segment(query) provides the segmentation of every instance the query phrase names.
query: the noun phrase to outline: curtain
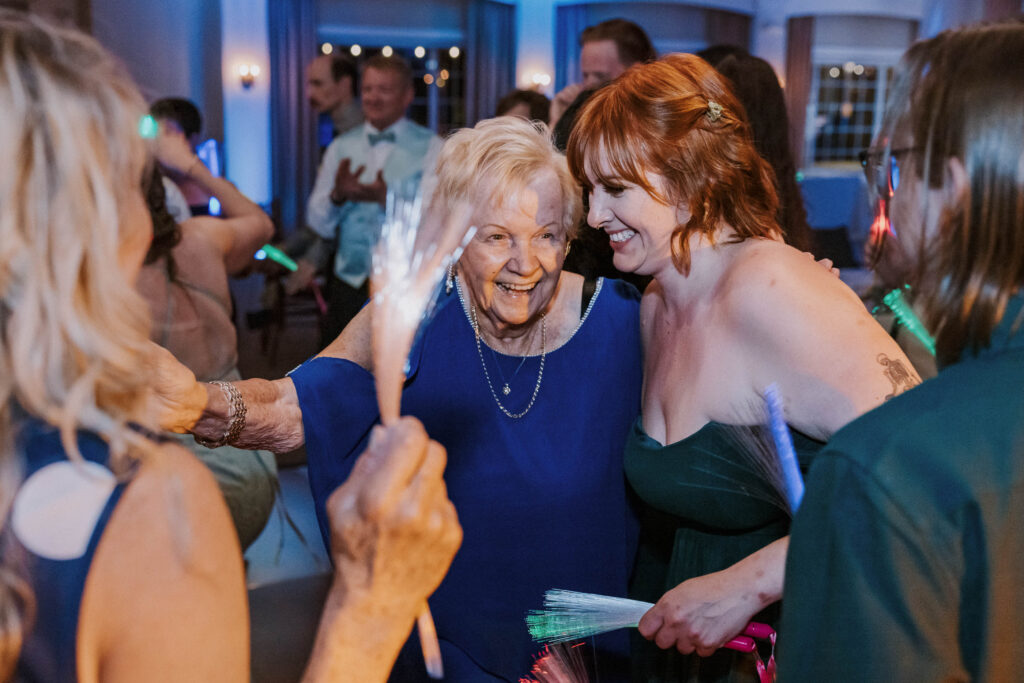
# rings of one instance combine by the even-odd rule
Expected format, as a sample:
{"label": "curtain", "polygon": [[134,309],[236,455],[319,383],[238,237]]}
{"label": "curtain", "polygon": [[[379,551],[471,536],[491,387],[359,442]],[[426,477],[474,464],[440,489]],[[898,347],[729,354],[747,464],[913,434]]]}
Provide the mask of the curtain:
{"label": "curtain", "polygon": [[467,40],[466,124],[471,127],[479,120],[493,116],[499,99],[515,87],[516,41],[516,8],[514,4],[492,0],[470,0],[468,9]]}
{"label": "curtain", "polygon": [[726,11],[711,9],[705,10],[705,33],[708,46],[721,45],[734,45],[746,49],[750,48],[751,18],[746,15]]}
{"label": "curtain", "polygon": [[786,101],[790,122],[790,141],[794,162],[797,168],[804,166],[804,149],[806,114],[812,78],[812,61],[813,17],[793,17],[788,20],[786,63],[786,85],[785,89]]}
{"label": "curtain", "polygon": [[586,3],[556,6],[555,25],[555,92],[558,92],[567,85],[580,81],[580,49],[579,36],[588,25],[588,15]]}
{"label": "curtain", "polygon": [[316,0],[267,0],[268,37],[270,54],[272,199],[270,212],[285,236],[305,225],[305,201],[311,191],[319,159],[314,115],[306,102],[304,87],[306,63],[316,54]]}

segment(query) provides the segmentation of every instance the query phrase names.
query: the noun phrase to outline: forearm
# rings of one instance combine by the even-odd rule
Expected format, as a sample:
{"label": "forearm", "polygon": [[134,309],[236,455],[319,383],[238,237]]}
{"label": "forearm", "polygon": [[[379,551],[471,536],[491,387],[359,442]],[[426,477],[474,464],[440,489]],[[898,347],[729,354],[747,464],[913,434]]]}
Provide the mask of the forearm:
{"label": "forearm", "polygon": [[789,545],[789,535],[773,542],[733,565],[725,571],[733,574],[741,586],[746,586],[749,598],[755,601],[758,606],[754,613],[782,599],[786,558]]}
{"label": "forearm", "polygon": [[272,231],[272,224],[264,211],[254,202],[247,197],[231,182],[223,178],[215,176],[200,162],[192,165],[188,171],[187,175],[190,179],[212,195],[220,202],[222,216],[233,218],[249,215],[266,217],[268,225]]}
{"label": "forearm", "polygon": [[[232,383],[239,392],[246,407],[245,427],[231,445],[244,449],[261,449],[279,453],[290,452],[304,443],[302,416],[294,386],[289,378],[273,381],[258,379],[245,380]],[[211,440],[217,440],[223,437],[230,427],[228,400],[218,385],[204,384],[207,394],[206,406],[200,418],[190,431],[197,436]]]}
{"label": "forearm", "polygon": [[344,680],[371,683],[386,681],[402,646],[412,630],[415,614],[391,600],[381,600],[370,594],[347,590],[340,579],[336,579],[326,600],[314,646],[303,679],[303,683]]}

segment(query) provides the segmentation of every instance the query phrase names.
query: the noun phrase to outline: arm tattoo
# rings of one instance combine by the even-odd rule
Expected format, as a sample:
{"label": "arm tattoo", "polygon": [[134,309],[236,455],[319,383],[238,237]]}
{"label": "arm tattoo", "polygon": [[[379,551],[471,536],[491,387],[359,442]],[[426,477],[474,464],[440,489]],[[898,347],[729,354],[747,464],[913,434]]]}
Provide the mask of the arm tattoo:
{"label": "arm tattoo", "polygon": [[890,359],[884,352],[877,355],[877,360],[883,367],[885,376],[892,384],[892,393],[885,396],[883,400],[887,401],[899,394],[912,388],[920,383],[920,381],[913,372],[908,369],[902,360],[896,359]]}

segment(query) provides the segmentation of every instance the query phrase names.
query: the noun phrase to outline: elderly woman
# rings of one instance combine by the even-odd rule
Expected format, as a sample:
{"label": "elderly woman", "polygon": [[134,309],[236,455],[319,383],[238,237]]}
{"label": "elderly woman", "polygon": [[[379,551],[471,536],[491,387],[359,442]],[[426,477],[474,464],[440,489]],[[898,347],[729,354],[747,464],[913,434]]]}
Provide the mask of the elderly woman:
{"label": "elderly woman", "polygon": [[809,456],[815,445],[854,417],[918,382],[899,348],[872,319],[855,294],[824,269],[781,240],[772,171],[754,148],[742,108],[724,81],[707,63],[692,55],[672,55],[652,64],[637,66],[594,95],[582,113],[568,143],[569,166],[590,195],[588,223],[609,235],[616,268],[654,277],[643,296],[640,321],[645,354],[642,412],[631,430],[625,457],[626,476],[644,504],[640,555],[633,577],[632,596],[657,603],[640,621],[640,633],[651,641],[633,655],[638,679],[708,681],[754,679],[754,663],[732,651],[714,652],[753,619],[774,622],[781,591],[788,538],[786,513],[769,502],[776,493],[758,475],[755,460],[732,438],[737,426],[763,422],[763,389],[775,382],[785,400],[785,416]]}
{"label": "elderly woman", "polygon": [[786,582],[782,675],[786,680],[845,681],[1017,681],[1024,656],[1024,596],[1019,569],[1024,550],[1024,316],[1024,128],[1024,23],[968,27],[912,46],[899,68],[881,133],[872,152],[880,163],[869,167],[872,184],[884,193],[896,239],[909,259],[925,323],[935,338],[939,374],[919,387],[860,418],[837,433],[811,469],[804,503],[794,522]]}
{"label": "elderly woman", "polygon": [[[0,142],[13,159],[0,167],[0,521],[4,529],[0,576],[0,681],[249,681],[249,644],[242,556],[228,512],[208,470],[183,449],[154,436],[144,402],[149,382],[147,305],[131,285],[143,263],[152,233],[141,187],[147,156],[146,143],[137,133],[144,109],[141,97],[124,72],[91,38],[0,10]],[[459,543],[459,527],[440,478],[446,457],[411,418],[387,430],[379,430],[349,479],[328,502],[336,571],[306,681],[338,680],[338,672],[359,671],[367,681],[383,681],[423,601],[441,579]]]}
{"label": "elderly woman", "polygon": [[[455,133],[445,144],[438,162],[438,196],[448,202],[471,201],[475,230],[411,356],[401,411],[421,419],[430,435],[445,445],[450,455],[445,480],[464,529],[464,542],[449,574],[429,602],[441,641],[447,681],[516,680],[530,669],[535,646],[523,625],[526,610],[539,606],[545,590],[556,587],[616,595],[624,594],[631,557],[631,521],[621,467],[621,449],[639,403],[638,293],[615,280],[590,282],[562,270],[568,244],[579,218],[579,191],[543,126],[504,116]],[[291,449],[305,440],[314,495],[321,520],[326,492],[344,480],[372,425],[378,420],[369,340],[371,310],[367,307],[322,354],[278,382],[249,380],[232,386],[249,409],[244,428],[236,433],[220,389],[209,389],[209,404],[192,431],[209,439],[231,434],[237,446]],[[617,677],[626,644],[613,637],[596,640],[598,668],[606,679]],[[397,681],[425,677],[419,657],[411,656],[395,670]],[[177,418],[179,427],[194,423],[206,398],[198,394]],[[197,391],[186,378],[180,384],[183,394]]]}

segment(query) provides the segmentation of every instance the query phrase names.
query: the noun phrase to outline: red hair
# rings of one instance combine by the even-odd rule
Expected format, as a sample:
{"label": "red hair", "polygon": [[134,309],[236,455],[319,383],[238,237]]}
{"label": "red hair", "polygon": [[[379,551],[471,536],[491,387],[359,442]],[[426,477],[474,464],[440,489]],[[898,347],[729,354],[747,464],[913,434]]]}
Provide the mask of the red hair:
{"label": "red hair", "polygon": [[[688,273],[690,264],[689,237],[698,232],[713,240],[716,229],[723,223],[735,229],[734,243],[753,237],[778,237],[781,233],[776,219],[778,203],[770,166],[760,157],[754,146],[744,111],[724,79],[701,58],[687,54],[672,54],[652,63],[633,66],[617,80],[595,93],[582,111],[570,135],[567,152],[570,171],[588,193],[592,188],[587,171],[599,182],[614,185],[625,181],[641,187],[654,199],[668,205],[687,203],[691,218],[676,228],[672,236],[673,261],[680,272]],[[665,177],[669,196],[660,194],[647,178],[649,171]],[[598,168],[598,154],[603,150],[609,167]]]}

